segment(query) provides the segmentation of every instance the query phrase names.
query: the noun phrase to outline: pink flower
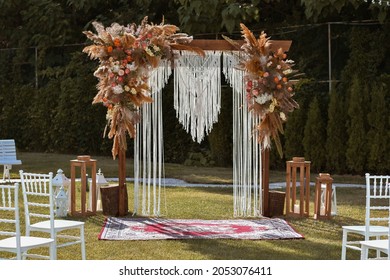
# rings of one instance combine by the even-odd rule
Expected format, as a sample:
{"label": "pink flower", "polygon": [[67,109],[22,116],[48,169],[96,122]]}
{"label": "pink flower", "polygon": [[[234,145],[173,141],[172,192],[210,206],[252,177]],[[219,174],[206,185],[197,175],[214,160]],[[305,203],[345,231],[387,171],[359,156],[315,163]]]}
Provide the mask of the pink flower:
{"label": "pink flower", "polygon": [[259,90],[257,89],[253,89],[252,92],[253,95],[258,96],[259,94]]}
{"label": "pink flower", "polygon": [[264,72],[263,77],[265,77],[265,78],[269,76],[269,73],[268,72]]}

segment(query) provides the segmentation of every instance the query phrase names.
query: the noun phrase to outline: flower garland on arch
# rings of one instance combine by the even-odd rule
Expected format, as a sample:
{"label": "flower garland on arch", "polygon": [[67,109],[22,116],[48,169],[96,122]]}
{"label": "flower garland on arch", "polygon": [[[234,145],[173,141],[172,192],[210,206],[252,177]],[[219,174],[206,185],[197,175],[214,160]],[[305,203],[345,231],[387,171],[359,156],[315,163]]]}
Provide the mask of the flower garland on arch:
{"label": "flower garland on arch", "polygon": [[95,43],[86,47],[82,50],[89,55],[91,59],[99,59],[99,66],[93,75],[99,79],[97,87],[98,91],[92,103],[102,103],[107,109],[107,127],[109,127],[108,137],[113,139],[112,155],[115,160],[120,150],[127,150],[126,133],[133,139],[136,135],[135,125],[140,121],[139,110],[143,103],[154,102],[149,93],[148,79],[150,71],[159,66],[161,59],[174,60],[173,50],[186,50],[193,51],[203,56],[203,50],[186,45],[192,41],[192,37],[184,33],[176,33],[180,29],[174,25],[170,25],[163,22],[159,25],[149,24],[146,16],[140,25],[133,24],[124,26],[114,23],[109,27],[105,28],[101,23],[96,22],[92,23],[98,34],[88,31],[82,32]]}
{"label": "flower garland on arch", "polygon": [[[284,133],[283,124],[287,119],[287,113],[291,112],[295,109],[299,108],[299,104],[293,99],[294,93],[293,82],[290,78],[298,71],[292,69],[294,61],[290,60],[286,60],[287,56],[280,47],[276,52],[271,52],[269,38],[263,31],[257,40],[253,34],[245,25],[241,23],[242,35],[244,39],[244,44],[240,47],[243,53],[237,66],[241,70],[245,71],[244,80],[246,91],[246,96],[249,110],[260,117],[260,122],[256,129],[259,135],[259,141],[264,149],[271,148],[271,140],[272,138],[281,157],[282,155],[282,148],[279,136],[279,133]],[[238,44],[234,41],[226,37],[223,37],[229,42],[238,48]]]}

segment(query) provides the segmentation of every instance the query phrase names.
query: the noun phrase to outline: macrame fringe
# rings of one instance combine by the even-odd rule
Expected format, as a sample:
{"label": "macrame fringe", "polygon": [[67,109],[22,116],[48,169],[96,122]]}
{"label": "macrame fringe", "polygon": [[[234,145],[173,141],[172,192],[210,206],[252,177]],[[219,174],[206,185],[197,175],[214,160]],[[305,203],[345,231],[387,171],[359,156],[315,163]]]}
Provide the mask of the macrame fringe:
{"label": "macrame fringe", "polygon": [[141,113],[141,121],[137,126],[138,135],[135,139],[134,144],[134,214],[138,214],[140,199],[142,202],[142,215],[151,216],[161,216],[161,192],[163,187],[163,178],[165,177],[164,166],[163,118],[162,111],[162,90],[168,81],[171,71],[170,62],[165,60],[160,62],[160,66],[155,69],[150,73],[149,84],[151,95],[154,101],[143,105]]}
{"label": "macrame fringe", "polygon": [[175,62],[174,81],[174,107],[176,111],[176,115],[179,121],[187,132],[191,134],[193,141],[201,143],[204,138],[212,129],[214,123],[217,122],[221,106],[221,73],[220,68],[222,51],[205,51],[205,57],[201,57],[191,52],[185,51],[180,51],[178,58]]}
{"label": "macrame fringe", "polygon": [[240,52],[225,52],[223,56],[223,73],[233,89],[233,195],[234,217],[245,217],[252,216],[257,217],[262,216],[262,176],[261,147],[258,141],[257,133],[253,133],[254,129],[259,124],[259,119],[252,114],[248,109],[246,98],[246,91],[244,81],[244,71],[235,68],[239,61],[238,56]]}

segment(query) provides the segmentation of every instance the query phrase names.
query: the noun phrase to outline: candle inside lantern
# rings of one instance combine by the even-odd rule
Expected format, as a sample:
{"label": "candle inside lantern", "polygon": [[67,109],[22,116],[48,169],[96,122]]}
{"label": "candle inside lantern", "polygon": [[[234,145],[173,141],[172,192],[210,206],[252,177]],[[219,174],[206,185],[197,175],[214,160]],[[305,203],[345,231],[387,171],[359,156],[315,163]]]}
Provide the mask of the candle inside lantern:
{"label": "candle inside lantern", "polygon": [[294,204],[294,213],[298,213],[296,214],[300,213],[300,205],[298,204]]}
{"label": "candle inside lantern", "polygon": [[325,207],[323,204],[320,209],[320,214],[321,216],[325,216]]}

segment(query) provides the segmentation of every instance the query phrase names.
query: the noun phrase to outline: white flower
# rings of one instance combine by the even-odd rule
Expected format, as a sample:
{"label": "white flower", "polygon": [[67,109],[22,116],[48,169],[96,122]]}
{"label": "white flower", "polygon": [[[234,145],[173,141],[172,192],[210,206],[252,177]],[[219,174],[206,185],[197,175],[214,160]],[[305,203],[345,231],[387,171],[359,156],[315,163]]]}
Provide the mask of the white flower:
{"label": "white flower", "polygon": [[131,88],[131,92],[133,95],[137,94],[137,92],[135,88]]}
{"label": "white flower", "polygon": [[136,67],[135,63],[132,62],[132,63],[127,64],[126,67],[131,71],[135,71],[137,69],[137,65]]}
{"label": "white flower", "polygon": [[112,72],[117,73],[118,73],[119,69],[120,71],[120,66],[115,64],[112,68]]}
{"label": "white flower", "polygon": [[255,101],[260,104],[264,104],[268,101],[272,99],[272,95],[265,93],[261,95],[260,95],[255,98]]}
{"label": "white flower", "polygon": [[153,45],[153,49],[155,52],[159,52],[160,50],[160,49],[157,45]]}
{"label": "white flower", "polygon": [[113,87],[113,90],[114,94],[119,94],[123,93],[124,90],[123,89],[121,85],[115,85],[117,86]]}
{"label": "white flower", "polygon": [[286,116],[284,112],[280,112],[280,118],[284,121],[286,121]]}
{"label": "white flower", "polygon": [[126,85],[125,84],[124,89],[126,92],[130,91],[130,87]]}
{"label": "white flower", "polygon": [[292,73],[292,69],[287,69],[283,71],[284,76],[285,75],[289,75],[288,74]]}

